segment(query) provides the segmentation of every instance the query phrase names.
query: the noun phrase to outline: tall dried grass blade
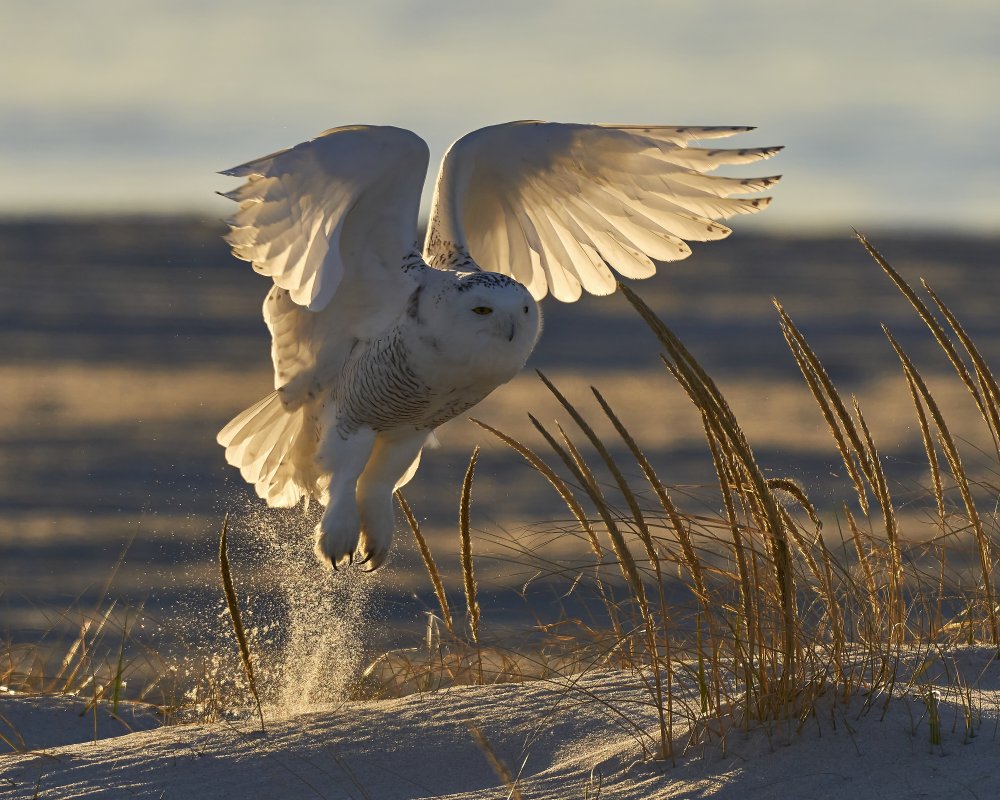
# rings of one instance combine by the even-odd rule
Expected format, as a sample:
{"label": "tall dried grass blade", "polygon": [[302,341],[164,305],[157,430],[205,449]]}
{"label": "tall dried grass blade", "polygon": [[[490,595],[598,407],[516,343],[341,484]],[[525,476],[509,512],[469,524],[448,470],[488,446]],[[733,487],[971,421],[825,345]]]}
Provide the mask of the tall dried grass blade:
{"label": "tall dried grass blade", "polygon": [[808,515],[810,519],[818,529],[822,528],[822,523],[818,516],[814,507],[802,486],[794,480],[786,477],[787,478],[771,478],[766,481],[770,488],[779,490],[792,496],[796,501]]}
{"label": "tall dried grass blade", "polygon": [[746,554],[746,549],[732,496],[728,478],[728,473],[716,436],[712,430],[707,415],[703,413],[703,423],[715,470],[719,481],[721,494],[733,541],[733,551],[736,558],[741,600],[747,637],[744,681],[748,708],[757,701],[759,687],[756,685],[755,676],[758,664],[757,643],[762,635],[759,624],[759,617],[754,601],[755,595],[751,588],[756,584],[752,581]]}
{"label": "tall dried grass blade", "polygon": [[824,569],[824,590],[830,620],[833,631],[833,648],[832,659],[837,671],[836,677],[837,681],[843,681],[844,673],[841,657],[847,645],[844,627],[844,616],[841,608],[837,601],[834,589],[832,557],[822,537],[818,537]]}
{"label": "tall dried grass blade", "polygon": [[478,644],[479,640],[480,610],[477,597],[477,585],[474,573],[474,568],[470,526],[471,491],[479,450],[478,445],[473,451],[462,485],[460,500],[459,519],[461,554],[461,559],[469,625],[473,641]]}
{"label": "tall dried grass blade", "polygon": [[[664,363],[702,415],[706,438],[711,451],[731,529],[738,566],[741,599],[747,635],[745,655],[740,647],[737,660],[744,671],[745,699],[748,712],[760,716],[763,712],[760,703],[762,692],[766,690],[766,677],[760,657],[764,633],[760,625],[761,615],[755,601],[757,594],[752,588],[760,585],[755,564],[747,561],[742,525],[739,521],[733,493],[747,482],[735,474],[741,470],[752,483],[751,471],[756,470],[758,487],[763,478],[729,409],[714,402],[715,393],[704,387],[697,373],[681,362],[675,363],[662,356]],[[779,648],[784,655],[783,681],[787,687],[794,666],[795,654],[794,638],[795,614],[790,555],[780,524],[776,535],[771,535],[774,567],[779,588],[783,643]],[[773,523],[775,503],[765,484],[764,499],[758,502],[756,493],[737,491],[742,504],[751,503],[760,529],[775,531]],[[771,524],[760,517],[761,512],[767,517],[762,504],[771,510]],[[668,336],[658,336],[670,350]],[[716,675],[716,697],[722,696]],[[743,465],[747,457],[752,466]],[[713,656],[718,657],[717,646]],[[673,349],[672,356],[680,352]]]}
{"label": "tall dried grass blade", "polygon": [[930,287],[925,280],[921,279],[922,285],[937,306],[968,354],[973,364],[977,380],[982,391],[983,403],[980,408],[994,441],[994,445],[1000,452],[1000,388],[992,372],[981,353],[955,315]]}
{"label": "tall dried grass blade", "polygon": [[121,696],[122,685],[125,661],[125,655],[128,633],[128,614],[126,609],[122,627],[122,636],[119,645],[119,649],[115,672],[113,679],[112,714],[117,716],[119,703]]}
{"label": "tall dried grass blade", "polygon": [[885,326],[882,328],[901,361],[904,371],[909,373],[932,417],[950,470],[957,485],[977,540],[985,598],[993,644],[1000,650],[1000,626],[993,587],[993,566],[991,552],[991,544],[972,496],[970,485],[957,448],[941,413],[925,383],[906,353]]}
{"label": "tall dried grass blade", "polygon": [[500,779],[508,790],[508,800],[523,800],[523,796],[513,774],[496,752],[492,745],[483,733],[480,728],[469,722],[468,728],[474,740],[495,773]]}
{"label": "tall dried grass blade", "polygon": [[772,299],[779,314],[783,333],[791,351],[803,375],[827,422],[846,468],[854,484],[862,510],[867,514],[869,508],[866,494],[851,453],[856,454],[860,461],[862,470],[872,483],[867,466],[864,461],[865,448],[843,401],[817,355],[777,299]]}
{"label": "tall dried grass blade", "polygon": [[626,285],[618,282],[618,288],[638,312],[651,330],[669,352],[673,360],[687,375],[691,385],[699,393],[709,398],[711,402],[704,404],[714,406],[731,427],[727,432],[741,448],[749,450],[749,446],[742,431],[736,422],[736,418],[724,397],[712,379],[674,333],[662,322],[642,299]]}
{"label": "tall dried grass blade", "polygon": [[[584,486],[598,510],[605,524],[622,572],[631,591],[639,606],[645,635],[647,652],[652,663],[653,691],[660,729],[658,758],[663,759],[672,758],[672,739],[670,733],[672,722],[663,701],[663,690],[661,670],[661,660],[656,639],[657,626],[652,615],[644,583],[633,556],[615,519],[615,515],[600,489],[594,476],[582,455],[561,427],[557,425],[564,443],[584,480]],[[658,580],[663,625],[666,630],[668,622],[662,582]],[[659,577],[659,564],[654,551],[653,558]],[[670,682],[669,663],[666,671]],[[557,398],[562,396],[555,390]],[[550,383],[549,389],[556,390]],[[585,422],[582,427],[589,429]]]}
{"label": "tall dried grass blade", "polygon": [[[568,447],[563,447],[554,437],[530,412],[527,416],[535,428],[542,436],[579,482],[596,507],[609,533],[619,568],[639,602],[644,618],[648,616],[648,606],[641,580],[639,580],[637,589],[630,578],[627,565],[618,549],[615,532],[624,543],[614,521],[614,516],[604,499],[593,476],[581,455],[563,433],[563,438]],[[626,636],[619,620],[619,610],[613,599],[604,593],[603,584],[598,583],[617,641],[623,641]],[[632,564],[632,568],[638,580],[638,573],[630,554],[625,547],[625,556]]]}
{"label": "tall dried grass blade", "polygon": [[7,727],[9,733],[17,740],[15,741],[0,731],[0,740],[7,744],[13,752],[25,752],[29,749],[27,744],[23,737],[10,720],[2,714],[0,714],[0,723]]}
{"label": "tall dried grass blade", "polygon": [[810,571],[818,584],[822,585],[823,578],[819,566],[812,553],[812,549],[809,543],[802,534],[790,512],[786,508],[781,508],[782,514],[785,521],[786,527],[796,544]]}
{"label": "tall dried grass blade", "polygon": [[[84,619],[80,626],[80,631],[76,638],[68,649],[61,662],[60,669],[53,678],[48,688],[52,688],[58,683],[72,663],[79,649],[84,643],[87,635],[93,622],[92,618],[88,618]],[[63,687],[63,691],[65,692],[72,680],[72,675]]]}
{"label": "tall dried grass blade", "polygon": [[949,359],[959,376],[970,392],[982,412],[986,415],[985,407],[981,396],[965,364],[941,325],[934,317],[926,305],[902,277],[874,247],[864,235],[855,231],[858,240],[870,255],[879,265],[915,309]]}
{"label": "tall dried grass blade", "polygon": [[654,568],[658,581],[660,577],[660,568],[659,561],[649,529],[635,496],[611,454],[592,428],[577,410],[548,378],[540,371],[535,370],[545,385],[567,411],[594,447],[611,473],[628,505],[651,567]]}
{"label": "tall dried grass blade", "polygon": [[943,485],[940,466],[924,407],[919,391],[910,373],[904,369],[904,374],[915,410],[923,444],[928,462],[939,519],[944,522],[946,514]]}
{"label": "tall dried grass blade", "polygon": [[844,510],[851,532],[860,567],[864,576],[868,605],[871,615],[871,624],[874,625],[879,605],[878,594],[874,574],[870,562],[870,555],[863,544],[861,531],[850,509],[845,504]]}
{"label": "tall dried grass blade", "polygon": [[469,418],[473,423],[486,430],[508,445],[524,458],[530,465],[545,477],[557,492],[588,537],[593,551],[599,563],[603,558],[603,551],[596,534],[586,514],[570,488],[534,451],[506,434],[475,418]]}
{"label": "tall dried grass blade", "polygon": [[[621,639],[623,635],[610,587],[606,587],[600,576],[600,570],[604,557],[604,553],[592,524],[572,490],[545,461],[532,450],[512,437],[475,418],[470,418],[472,422],[491,433],[518,453],[552,485],[586,534],[592,550],[596,558],[594,579],[596,587],[608,613],[616,639]],[[581,481],[572,461],[562,450],[555,441],[544,432],[547,441],[561,459]],[[529,417],[536,428],[541,429],[539,423],[529,413]]]}
{"label": "tall dried grass blade", "polygon": [[[90,629],[92,620],[88,618],[81,626],[79,635],[64,657],[59,670],[49,683],[47,690],[54,688],[62,678],[79,649],[83,646],[83,651],[79,662],[63,685],[62,691],[66,692],[85,659],[87,650],[86,645],[86,636]],[[124,563],[126,556],[132,545],[137,534],[133,533],[123,546],[112,569],[105,580],[95,605],[95,612],[99,612],[121,567]],[[110,616],[111,610],[116,604],[112,601],[110,608],[105,612],[96,632],[93,641],[97,641]]]}
{"label": "tall dried grass blade", "polygon": [[[87,660],[87,655],[86,634],[90,627],[89,623],[81,627],[81,634],[74,647],[74,653],[78,647],[83,647],[77,662],[66,678],[62,690],[63,693],[68,692],[79,671],[83,667]],[[117,604],[117,601],[112,601],[102,616],[94,632],[92,640],[94,642],[98,641],[113,611]]]}
{"label": "tall dried grass blade", "polygon": [[599,487],[596,479],[582,455],[562,429],[557,425],[566,448],[573,460],[584,487],[598,511],[605,525],[622,573],[639,605],[644,623],[651,619],[648,601],[643,582],[637,566],[615,519],[615,515]]}
{"label": "tall dried grass blade", "polygon": [[449,631],[453,631],[453,620],[443,581],[430,549],[420,530],[420,526],[412,510],[401,491],[397,489],[395,494],[396,499],[413,534],[436,595],[445,625]]}
{"label": "tall dried grass blade", "polygon": [[[79,651],[81,658],[63,684],[61,691],[66,693],[87,657],[87,635],[93,623],[93,618],[87,618],[80,626],[80,633],[70,646],[59,666],[59,670],[46,685],[43,691],[52,691],[60,682]],[[114,566],[105,581],[94,605],[94,613],[99,613],[119,571],[125,562],[125,557],[131,548],[136,535],[132,534],[128,541],[123,545]],[[111,614],[111,610],[116,606],[113,600],[103,616],[92,641],[98,640]]]}
{"label": "tall dried grass blade", "polygon": [[905,615],[904,600],[902,596],[902,565],[898,531],[898,525],[886,478],[876,446],[856,398],[852,398],[856,417],[863,436],[866,450],[866,457],[869,467],[869,479],[872,484],[882,512],[890,556],[890,578],[891,606],[893,610],[893,622],[897,636],[902,636],[903,630],[902,625]]}
{"label": "tall dried grass blade", "polygon": [[695,552],[690,533],[669,494],[642,450],[599,391],[591,389],[605,413],[629,449],[660,502],[670,521],[679,544],[686,564],[694,582],[695,591],[707,616],[711,615],[709,600],[701,563]]}
{"label": "tall dried grass blade", "polygon": [[[534,427],[543,437],[549,446],[556,454],[592,499],[594,495],[588,484],[588,479],[581,470],[576,461],[556,440],[549,432],[530,412],[528,417]],[[602,581],[598,580],[597,585],[603,600],[617,640],[622,640],[624,633],[619,621],[617,607],[613,599],[611,587],[605,587]]]}
{"label": "tall dried grass blade", "polygon": [[219,562],[225,597],[233,625],[234,632],[239,648],[242,663],[248,682],[251,693],[254,699],[259,717],[262,732],[265,731],[263,712],[252,663],[250,650],[244,627],[242,623],[241,614],[229,563],[227,538],[228,518],[228,512],[223,519],[219,548]]}

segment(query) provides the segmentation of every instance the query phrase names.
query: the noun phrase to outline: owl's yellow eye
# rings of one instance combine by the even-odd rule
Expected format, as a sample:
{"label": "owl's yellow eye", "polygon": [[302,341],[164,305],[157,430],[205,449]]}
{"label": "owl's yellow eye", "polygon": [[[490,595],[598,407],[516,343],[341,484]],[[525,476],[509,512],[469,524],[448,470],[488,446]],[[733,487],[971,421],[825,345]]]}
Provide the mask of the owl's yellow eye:
{"label": "owl's yellow eye", "polygon": [[493,309],[489,307],[479,306],[472,309],[473,312],[479,315],[488,315],[492,313]]}

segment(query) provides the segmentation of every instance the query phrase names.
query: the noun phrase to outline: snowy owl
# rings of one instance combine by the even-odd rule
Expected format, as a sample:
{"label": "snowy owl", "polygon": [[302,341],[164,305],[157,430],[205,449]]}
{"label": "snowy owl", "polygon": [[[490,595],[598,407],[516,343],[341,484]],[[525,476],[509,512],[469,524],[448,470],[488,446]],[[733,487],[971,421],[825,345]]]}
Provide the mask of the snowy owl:
{"label": "snowy owl", "polygon": [[414,133],[394,127],[357,125],[331,129],[312,140],[222,172],[247,181],[225,196],[240,203],[227,238],[234,254],[274,281],[262,308],[271,336],[276,390],[234,418],[217,436],[228,461],[271,507],[290,507],[315,497],[326,507],[316,531],[316,555],[334,567],[345,561],[377,568],[386,558],[394,529],[393,491],[410,481],[435,428],[471,408],[522,369],[540,334],[539,301],[549,292],[559,301],[574,302],[584,291],[603,296],[616,290],[615,272],[632,279],[652,276],[655,262],[683,259],[692,252],[686,242],[722,239],[731,231],[716,220],[764,209],[770,197],[743,198],[770,187],[779,177],[744,179],[709,175],[717,166],[767,159],[781,148],[720,149],[689,146],[693,142],[730,136],[752,128],[569,124],[521,121],[484,128],[462,137],[449,148],[439,171],[423,251],[417,246],[418,210],[429,157],[427,145]]}

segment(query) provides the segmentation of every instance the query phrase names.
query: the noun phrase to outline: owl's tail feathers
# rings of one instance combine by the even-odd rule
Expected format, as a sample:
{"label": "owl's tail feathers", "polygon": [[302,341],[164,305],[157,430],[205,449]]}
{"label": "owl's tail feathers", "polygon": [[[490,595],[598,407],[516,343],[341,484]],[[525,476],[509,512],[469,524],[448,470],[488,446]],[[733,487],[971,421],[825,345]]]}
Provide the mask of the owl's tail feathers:
{"label": "owl's tail feathers", "polygon": [[304,496],[308,497],[316,491],[316,479],[312,465],[312,450],[315,446],[315,436],[310,436],[303,406],[291,412],[286,410],[277,392],[272,392],[231,420],[217,435],[217,442],[224,447],[227,463],[240,469],[243,479],[255,486],[256,493],[272,507],[293,507]]}

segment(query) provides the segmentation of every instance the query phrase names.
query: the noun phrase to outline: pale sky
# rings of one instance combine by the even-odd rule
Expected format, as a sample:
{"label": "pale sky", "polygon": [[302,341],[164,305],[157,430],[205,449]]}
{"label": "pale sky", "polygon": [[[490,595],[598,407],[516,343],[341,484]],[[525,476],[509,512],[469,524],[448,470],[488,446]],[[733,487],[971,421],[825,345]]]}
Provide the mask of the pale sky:
{"label": "pale sky", "polygon": [[786,144],[785,153],[749,174],[780,172],[786,176],[768,213],[736,225],[756,229],[951,228],[1000,233],[1000,3],[995,0],[839,0],[724,0],[692,2],[545,0],[483,3],[388,0],[341,2],[313,0],[0,0],[0,214],[137,211],[195,211],[224,216],[229,204],[212,193],[234,183],[214,172],[310,137],[326,128],[351,123],[384,123],[410,128],[429,141],[433,168],[449,142],[473,128],[513,119],[676,124],[752,124],[760,127],[743,142],[748,145]]}

